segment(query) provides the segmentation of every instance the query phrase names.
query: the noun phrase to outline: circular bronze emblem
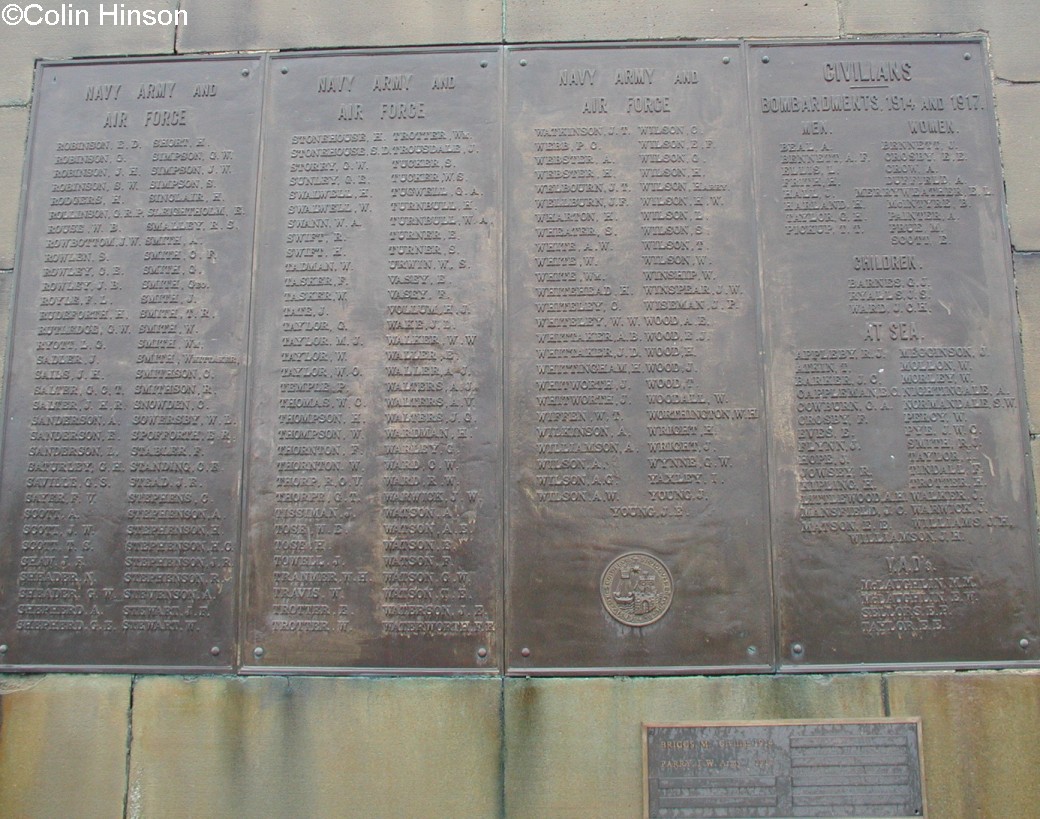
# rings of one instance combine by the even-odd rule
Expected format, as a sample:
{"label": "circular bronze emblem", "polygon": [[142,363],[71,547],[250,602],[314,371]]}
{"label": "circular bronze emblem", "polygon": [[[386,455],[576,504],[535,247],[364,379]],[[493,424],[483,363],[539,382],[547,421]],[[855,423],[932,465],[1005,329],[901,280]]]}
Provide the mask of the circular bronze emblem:
{"label": "circular bronze emblem", "polygon": [[667,568],[661,561],[649,554],[640,552],[630,552],[622,555],[613,560],[604,571],[600,583],[601,600],[609,614],[624,625],[639,627],[656,622],[666,613],[672,602],[673,592],[672,578]]}

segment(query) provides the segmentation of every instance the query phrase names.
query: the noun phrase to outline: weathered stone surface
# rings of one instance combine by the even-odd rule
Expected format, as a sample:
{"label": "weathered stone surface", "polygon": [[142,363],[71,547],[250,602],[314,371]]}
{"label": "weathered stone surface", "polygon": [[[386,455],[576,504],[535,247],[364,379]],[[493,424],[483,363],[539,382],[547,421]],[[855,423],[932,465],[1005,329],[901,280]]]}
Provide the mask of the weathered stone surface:
{"label": "weathered stone surface", "polygon": [[962,0],[952,3],[947,0],[917,0],[910,2],[903,0],[841,0],[846,34],[893,33],[941,33],[978,31],[982,29],[985,2],[978,0]]}
{"label": "weathered stone surface", "polygon": [[[87,25],[30,25],[5,26],[0,54],[0,105],[25,104],[30,100],[35,59],[98,56],[140,55],[172,52],[175,39],[175,27],[171,25],[127,25],[101,24],[98,4],[56,3],[44,4],[43,9],[80,8],[88,10]],[[107,11],[114,5],[121,5],[128,9],[155,12],[176,10],[179,4],[174,0],[136,0],[132,3],[104,3]],[[67,12],[67,20],[72,20],[71,12]]]}
{"label": "weathered stone surface", "polygon": [[506,5],[506,42],[575,40],[810,36],[833,37],[838,35],[838,18],[836,4],[831,0],[766,0],[760,3],[728,3],[715,0],[651,0],[634,5],[617,0],[515,0]]}
{"label": "weathered stone surface", "polygon": [[1014,269],[1017,303],[1021,328],[1025,386],[1030,415],[1030,431],[1034,433],[1040,431],[1040,254],[1030,254],[1016,253],[1014,257]]}
{"label": "weathered stone surface", "polygon": [[1040,250],[1040,164],[1036,159],[1040,151],[1040,129],[1036,126],[1040,119],[1040,85],[999,85],[996,89],[997,108],[1012,244],[1017,251]]}
{"label": "weathered stone surface", "polygon": [[2,404],[6,382],[5,371],[7,357],[8,335],[8,328],[11,312],[11,300],[13,289],[13,270],[0,270],[0,404]]}
{"label": "weathered stone surface", "polygon": [[500,682],[493,679],[251,678],[205,678],[152,677],[140,680],[135,689],[128,816],[150,817],[213,816],[277,816],[452,817],[487,817],[499,814]]}
{"label": "weathered stone surface", "polygon": [[1032,459],[1034,486],[1034,490],[1040,486],[1040,439],[1034,439],[1030,441],[1030,450],[1032,455]]}
{"label": "weathered stone surface", "polygon": [[773,677],[558,679],[505,679],[505,814],[512,819],[541,817],[638,816],[642,812],[643,789],[641,724],[645,722],[660,722],[877,717],[883,715],[880,678],[848,675],[829,678],[819,676]]}
{"label": "weathered stone surface", "polygon": [[501,4],[489,0],[392,0],[382,3],[356,3],[346,7],[338,0],[303,0],[290,6],[273,0],[229,0],[217,4],[210,0],[184,0],[182,6],[189,14],[189,24],[179,31],[178,51],[229,50],[405,45],[436,43],[496,42],[501,38]]}
{"label": "weathered stone surface", "polygon": [[1015,81],[1040,81],[1040,51],[1036,46],[1037,29],[1036,4],[1031,0],[1003,0],[1003,2],[989,2],[985,4],[985,28],[990,34],[995,74],[1000,78]]}
{"label": "weathered stone surface", "polygon": [[883,34],[925,34],[986,32],[990,35],[994,67],[997,76],[1008,80],[1025,81],[1040,79],[1040,52],[1036,47],[1036,4],[1030,0],[916,0],[840,0],[844,5],[844,27],[846,35]]}
{"label": "weathered stone surface", "polygon": [[929,817],[1034,817],[1040,800],[1040,781],[1035,774],[1040,766],[1040,672],[914,673],[888,675],[889,701],[893,717],[921,716],[923,729],[923,754]]}
{"label": "weathered stone surface", "polygon": [[131,685],[129,676],[94,676],[52,675],[0,678],[0,817],[121,817],[126,787],[126,754]]}
{"label": "weathered stone surface", "polygon": [[0,198],[0,269],[13,269],[20,200],[20,196],[23,162],[25,152],[29,112],[27,107],[1,107],[0,112],[0,145],[4,145],[4,160],[0,165],[0,188],[4,193]]}

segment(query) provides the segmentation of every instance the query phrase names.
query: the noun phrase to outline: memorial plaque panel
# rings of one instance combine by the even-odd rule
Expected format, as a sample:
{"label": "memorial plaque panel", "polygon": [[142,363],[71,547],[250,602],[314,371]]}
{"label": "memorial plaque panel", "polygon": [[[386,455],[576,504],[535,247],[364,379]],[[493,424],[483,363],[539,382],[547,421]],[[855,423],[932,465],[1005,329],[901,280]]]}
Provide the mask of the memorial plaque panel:
{"label": "memorial plaque panel", "polygon": [[243,664],[250,670],[365,669],[497,671],[501,570],[501,302],[499,201],[500,77],[498,49],[480,49],[346,53],[271,58],[265,112],[262,199],[257,249],[248,495],[247,597],[243,615]]}
{"label": "memorial plaque panel", "polygon": [[645,815],[648,819],[690,819],[712,817],[924,817],[925,801],[920,759],[920,721],[879,720],[866,722],[834,721],[676,725],[644,725]]}
{"label": "memorial plaque panel", "polygon": [[771,492],[781,661],[789,666],[999,663],[1040,657],[1032,483],[1027,455],[1000,167],[984,49],[979,41],[801,45],[761,44],[748,49],[766,327],[768,383],[771,418]]}
{"label": "memorial plaque panel", "polygon": [[0,503],[0,661],[5,669],[141,668],[226,669],[233,660],[235,585],[238,557],[244,379],[261,82],[258,58],[43,63],[37,72],[7,389]]}
{"label": "memorial plaque panel", "polygon": [[[994,112],[982,42],[966,39],[927,42],[696,44],[433,48],[242,57],[41,62],[37,74],[19,243],[0,473],[0,670],[225,670],[237,660],[249,672],[460,671],[532,674],[1005,665],[1040,660],[1040,602],[1033,492]],[[501,649],[503,551],[508,639]],[[238,560],[244,485],[247,548]]]}
{"label": "memorial plaque panel", "polygon": [[622,669],[643,673],[724,667],[766,668],[772,657],[765,453],[751,169],[743,140],[748,128],[743,51],[738,45],[521,48],[507,50],[507,230],[508,574],[507,587],[508,667],[517,674]]}

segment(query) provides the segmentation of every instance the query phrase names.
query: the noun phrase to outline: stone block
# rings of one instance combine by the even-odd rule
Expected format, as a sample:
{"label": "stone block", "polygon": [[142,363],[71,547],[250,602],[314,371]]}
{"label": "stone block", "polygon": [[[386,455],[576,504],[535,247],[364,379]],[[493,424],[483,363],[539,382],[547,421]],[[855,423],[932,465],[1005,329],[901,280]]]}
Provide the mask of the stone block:
{"label": "stone block", "polygon": [[642,724],[646,722],[741,721],[792,719],[875,718],[883,715],[880,676],[843,675],[832,677],[801,675],[786,677],[753,676],[694,678],[505,679],[505,815],[513,819],[544,817],[583,819],[590,816],[639,816],[643,812]]}
{"label": "stone block", "polygon": [[847,36],[877,34],[930,34],[987,32],[990,38],[994,70],[997,76],[1007,80],[1022,81],[1040,81],[1040,51],[1036,47],[1036,5],[1034,0],[919,0],[844,0],[844,32]]}
{"label": "stone block", "polygon": [[1040,798],[1040,781],[1035,774],[1040,767],[1040,672],[990,672],[909,673],[888,675],[889,701],[893,717],[918,716],[922,718],[923,756],[928,802],[928,817],[1035,817]]}
{"label": "stone block", "polygon": [[997,115],[1000,129],[1003,166],[1012,244],[1017,251],[1040,250],[1040,165],[1037,161],[1040,149],[1040,85],[998,85],[996,89]]}
{"label": "stone block", "polygon": [[303,0],[290,4],[273,0],[184,0],[181,4],[188,14],[189,24],[179,29],[178,50],[182,52],[337,47],[496,42],[501,39],[501,4],[490,0],[389,0],[378,4],[355,3],[346,8],[340,0]]}
{"label": "stone block", "polygon": [[128,676],[53,675],[0,677],[0,817],[76,817],[82,819],[122,817],[126,785],[126,766],[131,680]]}
{"label": "stone block", "polygon": [[982,30],[986,3],[982,0],[909,0],[841,0],[845,35],[877,34],[958,33],[977,32]]}
{"label": "stone block", "polygon": [[1016,292],[1021,331],[1024,368],[1024,377],[1027,401],[1030,412],[1030,432],[1035,433],[1040,432],[1040,254],[1030,254],[1016,253],[1013,260]]}
{"label": "stone block", "polygon": [[618,0],[512,0],[506,4],[506,42],[573,40],[579,41],[680,38],[790,37],[796,36],[837,37],[839,28],[836,3],[832,0],[764,0],[759,3],[728,3],[717,0],[648,0],[635,5]]}
{"label": "stone block", "polygon": [[0,405],[2,405],[6,381],[5,376],[5,370],[7,359],[7,351],[9,336],[9,326],[11,314],[11,300],[13,289],[13,270],[0,270]]}
{"label": "stone block", "polygon": [[1034,0],[1002,0],[998,2],[984,2],[985,16],[985,29],[989,32],[993,57],[994,71],[999,78],[1012,81],[1040,81],[1040,50],[1036,48],[1037,31],[1037,7]]}
{"label": "stone block", "polygon": [[[1034,489],[1040,486],[1040,439],[1034,439],[1030,441],[1030,450],[1032,458],[1032,464],[1034,484]],[[1037,501],[1040,508],[1040,493],[1038,493]]]}
{"label": "stone block", "polygon": [[206,816],[363,816],[367,819],[441,816],[482,818],[499,814],[500,732],[500,683],[497,679],[361,678],[201,678],[151,677],[140,679],[135,690],[128,816],[163,817]]}
{"label": "stone block", "polygon": [[[3,47],[0,51],[0,105],[25,104],[30,100],[35,59],[172,53],[175,41],[175,25],[118,25],[107,22],[102,24],[99,14],[99,3],[41,3],[44,9],[59,10],[63,8],[86,10],[87,24],[72,24],[72,12],[67,12],[67,25],[28,25],[24,22],[16,26],[5,26]],[[136,0],[132,3],[104,3],[106,10],[118,5],[134,10],[170,13],[178,7],[178,0]]]}
{"label": "stone block", "polygon": [[10,269],[14,267],[15,245],[21,198],[20,194],[27,135],[29,112],[27,107],[0,107],[0,145],[4,145],[4,162],[0,164],[0,189],[5,193],[0,198],[0,269]]}

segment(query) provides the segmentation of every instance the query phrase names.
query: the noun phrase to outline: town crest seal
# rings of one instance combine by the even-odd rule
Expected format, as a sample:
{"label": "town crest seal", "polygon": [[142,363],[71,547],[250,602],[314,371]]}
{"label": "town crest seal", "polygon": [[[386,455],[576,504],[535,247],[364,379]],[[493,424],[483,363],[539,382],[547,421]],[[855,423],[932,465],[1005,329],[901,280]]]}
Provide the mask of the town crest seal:
{"label": "town crest seal", "polygon": [[600,583],[600,595],[607,612],[615,619],[626,626],[641,627],[657,622],[669,609],[673,596],[673,581],[667,568],[658,558],[643,552],[631,552],[622,555],[613,560],[603,572]]}

